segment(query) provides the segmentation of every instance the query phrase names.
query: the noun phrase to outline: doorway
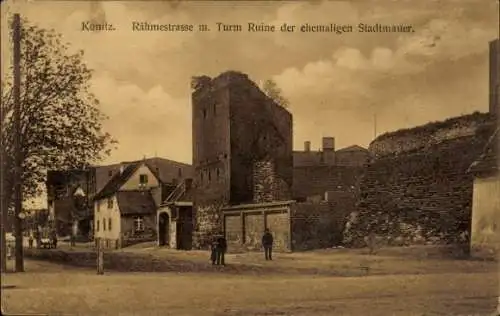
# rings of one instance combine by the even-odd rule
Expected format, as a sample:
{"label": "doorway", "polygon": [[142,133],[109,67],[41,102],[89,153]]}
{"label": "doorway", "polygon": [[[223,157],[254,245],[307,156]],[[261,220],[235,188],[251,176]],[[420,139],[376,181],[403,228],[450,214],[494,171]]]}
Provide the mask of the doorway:
{"label": "doorway", "polygon": [[169,230],[170,220],[169,216],[166,212],[162,212],[159,216],[158,221],[158,230],[159,242],[159,246],[169,246],[170,236],[170,228]]}

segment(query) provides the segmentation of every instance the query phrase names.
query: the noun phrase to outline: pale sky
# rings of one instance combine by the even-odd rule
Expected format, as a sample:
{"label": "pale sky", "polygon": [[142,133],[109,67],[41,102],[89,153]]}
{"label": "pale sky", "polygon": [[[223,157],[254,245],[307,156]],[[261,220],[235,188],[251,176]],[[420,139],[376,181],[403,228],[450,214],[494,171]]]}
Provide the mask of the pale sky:
{"label": "pale sky", "polygon": [[[85,49],[85,60],[94,71],[93,91],[100,100],[102,109],[110,118],[104,128],[120,142],[119,147],[105,163],[136,159],[154,155],[189,163],[192,159],[191,132],[190,76],[203,74],[214,76],[229,69],[245,72],[257,83],[273,77],[290,101],[294,122],[294,147],[302,150],[304,141],[311,140],[313,149],[317,149],[323,136],[335,136],[337,148],[357,144],[366,147],[374,136],[373,113],[377,113],[377,133],[409,127],[476,111],[488,111],[488,42],[498,36],[498,7],[495,0],[423,1],[270,2],[237,3],[233,2],[139,2],[127,1],[91,2],[34,0],[18,7],[19,12],[41,27],[55,29],[76,49]],[[368,34],[356,33],[345,34],[277,33],[203,33],[131,32],[131,21],[159,23],[205,23],[215,30],[215,22],[234,23],[261,22],[277,24],[330,23],[358,23],[413,24],[415,33]],[[81,32],[81,22],[97,15],[103,17],[119,29],[114,32]],[[7,36],[7,28],[2,23],[2,37]],[[3,40],[2,57],[6,54]]]}

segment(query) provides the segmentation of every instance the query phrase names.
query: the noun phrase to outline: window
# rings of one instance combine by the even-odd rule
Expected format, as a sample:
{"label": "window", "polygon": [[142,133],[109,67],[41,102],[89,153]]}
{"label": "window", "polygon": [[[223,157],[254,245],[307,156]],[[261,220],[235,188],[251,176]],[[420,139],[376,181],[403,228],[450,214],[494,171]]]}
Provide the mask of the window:
{"label": "window", "polygon": [[114,208],[113,207],[113,199],[111,196],[109,199],[108,197],[107,203],[108,209]]}
{"label": "window", "polygon": [[216,114],[216,104],[213,104],[213,111],[215,117]]}
{"label": "window", "polygon": [[207,115],[207,113],[206,109],[203,109],[203,118],[205,119]]}
{"label": "window", "polygon": [[140,184],[144,185],[148,183],[148,175],[144,174],[141,174],[139,178],[139,180]]}
{"label": "window", "polygon": [[180,168],[178,168],[178,177],[181,178],[182,176],[182,169]]}
{"label": "window", "polygon": [[113,171],[111,170],[108,171],[108,176],[111,177],[113,176]]}
{"label": "window", "polygon": [[100,210],[100,202],[97,202],[96,205],[96,211],[99,212]]}
{"label": "window", "polygon": [[134,231],[139,232],[145,231],[144,230],[144,221],[142,217],[136,217],[134,220]]}
{"label": "window", "polygon": [[110,217],[108,220],[108,230],[112,230],[112,220]]}
{"label": "window", "polygon": [[106,220],[104,217],[103,222],[103,231],[106,231]]}
{"label": "window", "polygon": [[208,174],[208,180],[210,183],[211,179],[211,172],[209,169]]}
{"label": "window", "polygon": [[217,179],[221,178],[220,177],[220,169],[218,168],[216,169]]}
{"label": "window", "polygon": [[100,222],[98,219],[96,222],[96,226],[95,231],[99,231],[100,227]]}
{"label": "window", "polygon": [[200,179],[203,184],[204,176],[203,171],[201,171],[200,174]]}

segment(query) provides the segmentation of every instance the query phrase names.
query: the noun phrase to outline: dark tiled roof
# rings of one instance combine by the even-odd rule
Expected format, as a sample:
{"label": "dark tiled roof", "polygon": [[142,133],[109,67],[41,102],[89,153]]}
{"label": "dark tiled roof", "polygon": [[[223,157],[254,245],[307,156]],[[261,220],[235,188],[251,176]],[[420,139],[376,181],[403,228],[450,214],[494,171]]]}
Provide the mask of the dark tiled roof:
{"label": "dark tiled roof", "polygon": [[[171,184],[174,178],[189,178],[193,176],[193,170],[191,165],[163,158],[156,157],[148,159],[133,161],[126,161],[115,164],[103,166],[96,166],[96,188],[97,192],[103,189],[113,177],[109,177],[108,174],[110,172],[114,175],[118,173],[121,166],[126,167],[132,164],[135,164],[143,162],[149,167],[152,173],[156,176],[158,180],[164,184]],[[181,169],[181,173],[179,176],[179,169]]]}
{"label": "dark tiled roof", "polygon": [[500,128],[497,128],[494,133],[490,138],[483,152],[479,158],[470,165],[468,172],[476,174],[481,173],[499,172],[498,164],[498,160],[499,158],[498,154],[498,150],[500,139]]}
{"label": "dark tiled roof", "polygon": [[340,152],[357,151],[363,151],[368,152],[368,150],[367,149],[357,145],[352,145],[338,150],[335,152]]}
{"label": "dark tiled roof", "polygon": [[121,191],[117,192],[117,201],[120,211],[120,215],[134,215],[138,214],[145,215],[154,214],[156,211],[156,206],[153,197],[149,191],[139,190],[133,191]]}
{"label": "dark tiled roof", "polygon": [[94,199],[97,200],[107,197],[116,193],[120,188],[132,175],[139,167],[143,163],[142,162],[135,162],[130,164],[125,167],[122,173],[118,173],[114,175],[111,179],[104,187],[101,191],[97,193]]}

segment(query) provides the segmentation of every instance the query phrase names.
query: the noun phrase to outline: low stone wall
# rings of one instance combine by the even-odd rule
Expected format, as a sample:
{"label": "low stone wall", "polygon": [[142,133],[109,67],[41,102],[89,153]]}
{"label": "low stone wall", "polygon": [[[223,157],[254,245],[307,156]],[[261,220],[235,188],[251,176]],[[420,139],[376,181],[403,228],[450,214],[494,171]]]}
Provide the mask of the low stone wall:
{"label": "low stone wall", "polygon": [[223,223],[222,214],[223,202],[212,202],[214,203],[200,204],[196,205],[194,209],[195,223],[195,227],[193,235],[193,248],[198,249],[208,249],[214,236],[223,230]]}
{"label": "low stone wall", "polygon": [[316,203],[312,202],[298,203],[294,201],[277,202],[236,206],[225,208],[223,210],[225,232],[230,252],[247,251],[257,251],[262,249],[261,238],[266,228],[270,230],[274,237],[274,250],[283,252],[325,248],[340,244],[342,240],[342,231],[348,215],[354,209],[354,197],[350,194],[344,194],[344,198],[338,197],[335,202],[322,202]]}
{"label": "low stone wall", "polygon": [[242,205],[223,208],[224,229],[228,243],[228,248],[229,252],[236,251],[257,251],[262,249],[261,240],[263,234],[266,228],[269,228],[274,237],[274,245],[273,249],[276,251],[291,251],[291,236],[289,215],[295,201],[286,201],[284,202],[277,202]]}
{"label": "low stone wall", "polygon": [[342,244],[343,237],[342,233],[349,213],[353,211],[354,203],[354,199],[351,195],[344,200],[339,198],[336,202],[322,202],[316,203],[308,202],[295,204],[292,210],[291,215],[292,246],[292,250],[296,251],[326,248]]}

